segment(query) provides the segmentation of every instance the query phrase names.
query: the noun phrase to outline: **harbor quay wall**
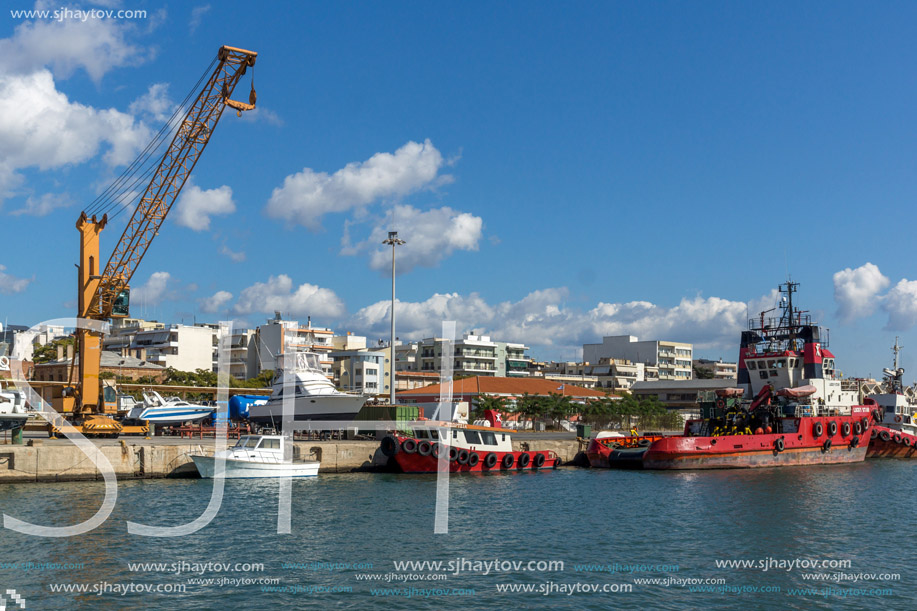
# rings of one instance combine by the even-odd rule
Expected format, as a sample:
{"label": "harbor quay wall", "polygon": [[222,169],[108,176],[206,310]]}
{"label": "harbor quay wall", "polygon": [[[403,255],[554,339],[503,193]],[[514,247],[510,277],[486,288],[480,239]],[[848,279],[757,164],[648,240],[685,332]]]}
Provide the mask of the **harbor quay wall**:
{"label": "harbor quay wall", "polygon": [[[193,454],[212,454],[213,440],[170,440],[161,443],[155,438],[141,442],[126,439],[101,441],[96,446],[111,465],[118,479],[134,479],[196,476],[196,470],[190,457]],[[95,463],[75,445],[64,441],[47,442],[43,440],[34,440],[31,445],[0,445],[0,483],[56,481],[99,480],[104,479]],[[321,473],[340,473],[384,468],[388,459],[379,451],[379,441],[295,441],[294,446],[294,458],[306,460],[321,460]],[[572,462],[580,447],[575,440],[522,440],[513,442],[514,450],[551,450],[557,453],[566,464]]]}

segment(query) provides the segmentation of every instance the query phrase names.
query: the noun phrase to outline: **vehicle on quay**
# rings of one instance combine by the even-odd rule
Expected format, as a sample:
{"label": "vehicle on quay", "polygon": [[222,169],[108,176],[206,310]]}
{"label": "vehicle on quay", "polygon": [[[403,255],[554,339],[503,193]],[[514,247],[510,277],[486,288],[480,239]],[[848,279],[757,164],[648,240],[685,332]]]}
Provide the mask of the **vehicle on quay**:
{"label": "vehicle on quay", "polygon": [[247,418],[252,422],[278,430],[282,429],[284,401],[286,397],[287,387],[282,372],[288,364],[293,375],[293,382],[289,386],[293,396],[293,421],[350,421],[354,419],[367,400],[366,395],[343,392],[337,389],[322,370],[318,354],[308,351],[300,351],[277,357],[279,366],[272,385],[272,394],[266,399],[259,397],[253,398],[244,406],[247,410]]}
{"label": "vehicle on quay", "polygon": [[209,479],[217,477],[230,478],[299,477],[312,477],[317,476],[321,461],[284,460],[287,440],[281,435],[251,435],[241,437],[232,448],[218,452],[214,456],[200,455],[190,455],[201,477]]}
{"label": "vehicle on quay", "polygon": [[[738,385],[745,399],[726,402],[727,397],[719,397],[714,405],[702,406],[702,418],[687,421],[682,435],[665,437],[651,443],[643,458],[643,469],[701,469],[765,467],[859,462],[865,458],[873,425],[869,405],[860,404],[857,391],[842,389],[841,376],[835,371],[835,357],[828,349],[828,335],[806,313],[793,307],[793,295],[799,284],[789,281],[779,288],[782,295],[779,306],[749,321],[749,329],[742,332],[738,368]],[[765,318],[767,313],[780,308],[780,317]]]}
{"label": "vehicle on quay", "polygon": [[389,464],[395,464],[403,473],[434,473],[438,471],[441,455],[446,462],[450,473],[474,472],[489,473],[557,468],[563,462],[554,451],[513,450],[511,435],[512,431],[502,427],[502,419],[496,410],[485,410],[485,418],[492,426],[428,420],[420,420],[409,423],[412,434],[392,432],[381,440],[381,450],[389,459]]}
{"label": "vehicle on quay", "polygon": [[887,392],[869,395],[865,401],[873,408],[872,414],[876,424],[873,428],[866,458],[917,458],[917,420],[915,416],[916,407],[909,401],[904,393],[903,382],[904,369],[898,366],[899,347],[897,339],[893,348],[894,360],[893,369],[883,369],[885,376],[883,383]]}

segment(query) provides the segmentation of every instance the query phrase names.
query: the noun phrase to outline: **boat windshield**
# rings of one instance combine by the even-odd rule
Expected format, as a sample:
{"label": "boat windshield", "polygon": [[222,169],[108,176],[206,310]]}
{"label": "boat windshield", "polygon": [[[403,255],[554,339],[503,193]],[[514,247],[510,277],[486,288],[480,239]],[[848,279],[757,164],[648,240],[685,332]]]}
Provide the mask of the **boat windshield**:
{"label": "boat windshield", "polygon": [[255,437],[248,437],[245,446],[247,448],[254,448],[258,445],[259,438]]}

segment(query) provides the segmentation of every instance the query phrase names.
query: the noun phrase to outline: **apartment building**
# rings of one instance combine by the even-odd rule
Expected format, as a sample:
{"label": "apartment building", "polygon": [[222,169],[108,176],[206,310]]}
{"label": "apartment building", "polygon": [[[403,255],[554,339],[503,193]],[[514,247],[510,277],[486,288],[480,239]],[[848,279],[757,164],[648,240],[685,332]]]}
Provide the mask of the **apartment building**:
{"label": "apartment building", "polygon": [[[528,349],[524,344],[492,341],[489,336],[468,333],[453,342],[453,376],[478,375],[502,377],[526,377],[530,375],[531,358],[525,354]],[[403,345],[396,345],[396,370],[403,371],[439,372],[441,368],[441,361],[446,340],[442,338],[427,338],[413,344]]]}
{"label": "apartment building", "polygon": [[603,359],[621,359],[658,368],[658,380],[683,380],[692,379],[693,344],[688,343],[659,340],[639,341],[636,336],[625,335],[621,336],[606,336],[599,344],[583,344],[583,362],[598,363]]}
{"label": "apartment building", "polygon": [[707,359],[693,359],[693,368],[699,371],[705,371],[712,375],[712,379],[726,379],[737,380],[737,363],[733,362],[725,362],[721,359],[716,361]]}
{"label": "apartment building", "polygon": [[319,354],[323,371],[331,380],[333,376],[333,361],[329,354],[335,349],[333,342],[333,331],[329,328],[313,326],[309,317],[306,325],[302,326],[298,321],[283,320],[280,312],[275,312],[275,316],[256,328],[248,358],[252,360],[249,378],[255,376],[266,370],[277,370],[277,356],[289,351],[311,351]]}
{"label": "apartment building", "polygon": [[139,331],[135,333],[128,349],[129,356],[165,367],[171,367],[177,370],[194,372],[198,369],[214,371],[215,347],[218,341],[216,330],[210,326],[173,324],[163,328]]}
{"label": "apartment building", "polygon": [[333,361],[333,380],[336,386],[346,391],[352,391],[370,395],[389,393],[390,388],[387,381],[389,375],[385,366],[388,355],[388,350],[376,350],[357,349],[333,351],[329,354]]}

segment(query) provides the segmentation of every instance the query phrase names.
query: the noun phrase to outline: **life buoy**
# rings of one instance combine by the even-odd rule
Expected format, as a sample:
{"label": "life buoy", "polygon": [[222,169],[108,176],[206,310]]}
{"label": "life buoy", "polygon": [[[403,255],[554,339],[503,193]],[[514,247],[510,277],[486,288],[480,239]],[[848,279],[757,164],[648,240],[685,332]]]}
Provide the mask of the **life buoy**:
{"label": "life buoy", "polygon": [[406,439],[402,444],[402,448],[404,452],[408,454],[412,454],[416,452],[418,448],[418,445],[415,439]]}
{"label": "life buoy", "polygon": [[450,462],[454,462],[458,459],[459,455],[459,451],[453,446],[450,446],[449,449],[448,458]]}
{"label": "life buoy", "polygon": [[830,449],[832,445],[831,439],[829,438],[827,439],[826,439],[822,446],[822,451],[827,453]]}
{"label": "life buoy", "polygon": [[716,407],[721,409],[725,407],[725,401],[722,399],[718,399],[716,402]]}
{"label": "life buoy", "polygon": [[484,461],[484,465],[488,468],[492,468],[496,465],[498,461],[496,453],[491,452],[486,455]]}
{"label": "life buoy", "polygon": [[390,458],[397,454],[400,449],[400,443],[395,437],[387,436],[382,440],[381,445],[381,449],[384,455]]}
{"label": "life buoy", "polygon": [[537,453],[534,457],[534,461],[533,461],[535,469],[539,469],[544,466],[545,461],[545,457],[543,453]]}
{"label": "life buoy", "polygon": [[823,435],[824,429],[823,425],[820,421],[813,424],[813,433],[816,438],[820,438]]}
{"label": "life buoy", "polygon": [[429,456],[432,451],[432,444],[428,441],[425,440],[420,442],[417,446],[417,451],[419,455],[424,456]]}
{"label": "life buoy", "polygon": [[502,457],[501,465],[503,469],[508,469],[512,467],[515,461],[514,457],[511,453],[507,453]]}
{"label": "life buoy", "polygon": [[480,462],[480,458],[477,452],[471,452],[468,457],[467,462],[468,467],[474,467]]}
{"label": "life buoy", "polygon": [[774,441],[775,449],[778,453],[784,451],[785,447],[784,439],[783,438],[779,438]]}
{"label": "life buoy", "polygon": [[458,452],[457,461],[459,464],[463,465],[467,464],[470,456],[469,452],[465,449],[462,449]]}
{"label": "life buoy", "polygon": [[837,422],[833,420],[829,422],[828,427],[829,436],[832,437],[836,435],[838,429]]}
{"label": "life buoy", "polygon": [[896,415],[895,418],[895,422],[899,423],[902,422],[902,418],[900,415]]}
{"label": "life buoy", "polygon": [[881,431],[879,434],[880,439],[885,442],[888,442],[891,438],[891,434],[887,431]]}
{"label": "life buoy", "polygon": [[849,422],[844,422],[841,428],[842,434],[843,437],[847,437],[849,436],[851,431],[851,427]]}
{"label": "life buoy", "polygon": [[517,469],[524,469],[530,464],[531,458],[528,453],[522,453],[519,457],[517,464]]}

